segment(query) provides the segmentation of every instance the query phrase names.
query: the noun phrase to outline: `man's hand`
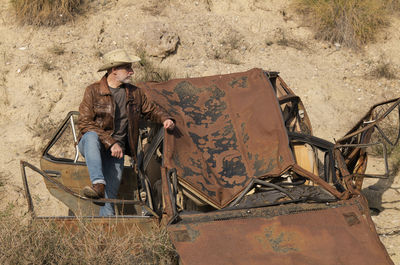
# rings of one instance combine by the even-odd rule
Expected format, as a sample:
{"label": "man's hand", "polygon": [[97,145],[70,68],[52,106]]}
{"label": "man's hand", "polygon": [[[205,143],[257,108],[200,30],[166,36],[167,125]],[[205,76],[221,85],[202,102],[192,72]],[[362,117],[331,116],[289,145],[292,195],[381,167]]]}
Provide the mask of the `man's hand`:
{"label": "man's hand", "polygon": [[170,119],[166,119],[163,123],[164,128],[170,130],[172,130],[176,127],[175,126],[174,122]]}
{"label": "man's hand", "polygon": [[123,158],[123,151],[119,144],[117,143],[116,143],[112,145],[110,151],[111,149],[111,156],[115,157],[120,159]]}

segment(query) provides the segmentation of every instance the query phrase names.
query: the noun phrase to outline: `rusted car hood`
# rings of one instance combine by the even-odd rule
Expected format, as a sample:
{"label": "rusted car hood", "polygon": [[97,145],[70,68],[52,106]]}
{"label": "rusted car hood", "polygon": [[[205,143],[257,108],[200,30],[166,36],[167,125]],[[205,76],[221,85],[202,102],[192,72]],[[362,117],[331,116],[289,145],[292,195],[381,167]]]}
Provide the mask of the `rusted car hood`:
{"label": "rusted car hood", "polygon": [[247,72],[188,79],[178,79],[159,84],[155,83],[147,83],[140,85],[145,88],[151,98],[173,115],[176,120],[179,135],[165,137],[165,144],[169,144],[164,155],[166,168],[175,168],[180,181],[205,198],[218,208],[222,208],[230,202],[248,185],[252,178],[280,175],[294,163],[280,109],[275,92],[265,73],[260,69],[252,69]]}
{"label": "rusted car hood", "polygon": [[327,207],[319,205],[292,205],[244,210],[235,212],[218,213],[203,215],[188,215],[178,224],[168,226],[172,240],[180,256],[182,264],[188,265],[203,264],[275,264],[279,265],[290,264],[324,265],[355,264],[371,265],[382,264],[393,264],[378,237],[369,215],[362,214],[364,210],[368,210],[361,198],[356,198]]}

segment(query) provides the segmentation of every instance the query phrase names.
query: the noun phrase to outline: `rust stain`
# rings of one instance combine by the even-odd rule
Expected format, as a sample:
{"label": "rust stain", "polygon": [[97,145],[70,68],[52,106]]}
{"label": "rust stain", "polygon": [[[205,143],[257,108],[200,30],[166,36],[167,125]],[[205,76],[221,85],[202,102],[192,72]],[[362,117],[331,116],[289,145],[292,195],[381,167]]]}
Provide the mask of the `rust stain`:
{"label": "rust stain", "polygon": [[291,245],[293,241],[292,238],[293,237],[292,233],[285,232],[281,232],[277,233],[271,228],[266,228],[264,231],[264,236],[258,236],[256,237],[259,242],[265,247],[268,245],[276,252],[283,253],[298,252],[299,250],[300,249],[294,247]]}
{"label": "rust stain", "polygon": [[351,212],[347,213],[343,213],[343,215],[348,225],[351,226],[358,224],[360,224],[361,223],[357,216],[354,212]]}
{"label": "rust stain", "polygon": [[186,229],[179,230],[173,231],[170,232],[172,237],[173,237],[173,240],[177,242],[193,242],[198,238],[200,234],[199,230],[194,229],[192,226],[188,225],[186,225]]}

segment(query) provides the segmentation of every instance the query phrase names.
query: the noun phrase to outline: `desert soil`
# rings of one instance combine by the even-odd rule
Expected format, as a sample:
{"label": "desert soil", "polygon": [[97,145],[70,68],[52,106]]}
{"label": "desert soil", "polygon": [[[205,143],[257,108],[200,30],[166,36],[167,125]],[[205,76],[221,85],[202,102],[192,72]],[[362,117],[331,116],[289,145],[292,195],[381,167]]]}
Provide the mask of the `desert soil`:
{"label": "desert soil", "polygon": [[[52,28],[39,28],[17,25],[8,0],[0,0],[0,129],[0,136],[3,143],[0,147],[0,210],[11,209],[22,215],[26,214],[27,206],[20,175],[19,160],[26,160],[38,166],[40,152],[56,126],[70,110],[77,110],[84,91],[85,86],[99,79],[102,75],[96,71],[101,63],[99,55],[115,48],[124,48],[131,54],[150,45],[146,41],[152,32],[164,32],[172,36],[179,36],[179,43],[175,52],[163,58],[153,58],[153,62],[163,68],[168,68],[178,77],[192,77],[244,71],[255,67],[280,72],[281,77],[302,99],[310,117],[315,135],[331,141],[344,135],[372,104],[399,96],[400,79],[372,78],[370,73],[379,63],[386,62],[397,71],[400,65],[400,17],[392,17],[390,26],[382,30],[375,42],[358,51],[314,39],[312,31],[290,7],[290,0],[200,0],[196,1],[182,0],[158,1],[103,0],[93,1],[91,10],[72,23]],[[381,210],[373,219],[381,239],[395,264],[400,264],[400,183],[398,175],[386,181],[368,181],[364,187],[372,201],[378,201],[376,208]],[[40,178],[33,178],[31,186],[36,211],[41,215],[65,215],[67,209],[48,194]],[[378,167],[381,161],[371,159],[372,165]]]}

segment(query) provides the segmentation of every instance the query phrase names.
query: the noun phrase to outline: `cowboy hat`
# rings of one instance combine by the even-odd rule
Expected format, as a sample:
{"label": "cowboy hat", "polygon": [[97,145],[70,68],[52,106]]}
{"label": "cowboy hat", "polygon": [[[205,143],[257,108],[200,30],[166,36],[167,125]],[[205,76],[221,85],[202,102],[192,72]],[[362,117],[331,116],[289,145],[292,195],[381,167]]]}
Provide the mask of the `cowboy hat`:
{"label": "cowboy hat", "polygon": [[98,72],[107,70],[111,68],[140,61],[141,60],[140,58],[136,56],[130,57],[129,56],[125,50],[121,49],[117,49],[104,54],[103,59],[104,64],[99,68]]}

